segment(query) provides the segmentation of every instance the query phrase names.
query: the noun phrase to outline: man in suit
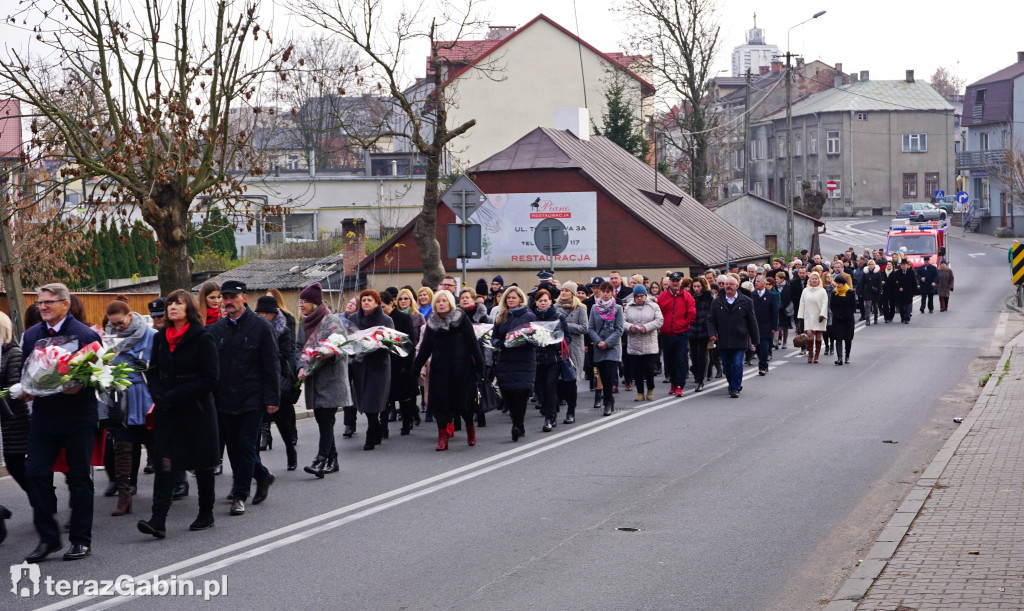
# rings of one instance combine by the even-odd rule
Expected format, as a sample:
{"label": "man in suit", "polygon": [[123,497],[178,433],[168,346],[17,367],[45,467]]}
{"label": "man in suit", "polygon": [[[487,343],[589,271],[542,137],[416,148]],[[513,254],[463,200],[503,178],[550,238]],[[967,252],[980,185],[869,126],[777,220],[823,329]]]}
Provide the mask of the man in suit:
{"label": "man in suit", "polygon": [[909,324],[912,316],[912,304],[913,298],[918,289],[917,278],[915,272],[911,269],[910,262],[905,258],[900,261],[899,269],[893,272],[892,276],[895,280],[896,287],[895,292],[896,297],[895,301],[899,308],[901,323],[905,324]]}
{"label": "man in suit", "polygon": [[758,360],[759,375],[764,376],[768,371],[768,361],[771,342],[779,326],[779,303],[775,295],[770,291],[766,290],[766,281],[764,276],[756,276],[754,283],[755,289],[751,297],[755,314],[757,321],[760,341],[756,343]]}
{"label": "man in suit", "polygon": [[[44,397],[34,397],[25,393],[19,398],[25,401],[33,400],[26,465],[30,499],[34,513],[34,523],[40,538],[38,546],[24,559],[30,563],[37,563],[62,547],[60,527],[56,519],[57,508],[52,469],[60,451],[64,450],[68,467],[67,480],[70,494],[71,514],[69,538],[71,545],[63,556],[64,560],[76,560],[90,556],[94,490],[90,466],[97,420],[97,398],[92,390],[68,385],[61,393]],[[37,303],[42,321],[25,332],[21,346],[26,365],[38,341],[51,338],[73,351],[102,339],[98,334],[69,314],[70,292],[64,284],[52,283],[39,288]]]}
{"label": "man in suit", "polygon": [[930,256],[926,255],[923,258],[923,264],[916,271],[918,286],[918,291],[921,296],[920,311],[923,315],[927,303],[929,313],[934,313],[934,297],[937,292],[938,274],[938,268],[930,262]]}
{"label": "man in suit", "polygon": [[724,286],[713,302],[708,318],[709,341],[716,342],[720,352],[731,398],[738,398],[742,388],[743,366],[743,357],[749,342],[760,344],[759,326],[754,312],[752,300],[738,292],[739,282],[732,276],[719,277]]}

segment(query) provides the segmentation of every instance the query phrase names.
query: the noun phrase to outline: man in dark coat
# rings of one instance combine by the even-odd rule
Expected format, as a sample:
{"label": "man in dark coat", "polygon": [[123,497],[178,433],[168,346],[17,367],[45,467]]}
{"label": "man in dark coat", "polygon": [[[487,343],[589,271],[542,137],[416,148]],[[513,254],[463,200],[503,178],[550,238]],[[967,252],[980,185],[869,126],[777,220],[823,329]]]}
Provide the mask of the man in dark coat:
{"label": "man in dark coat", "polygon": [[[18,398],[23,401],[34,400],[31,416],[25,469],[35,526],[40,538],[38,546],[25,558],[26,562],[37,563],[62,547],[60,527],[56,519],[57,501],[53,486],[53,467],[59,453],[64,450],[68,467],[67,481],[70,493],[71,514],[69,539],[71,544],[64,556],[64,560],[78,560],[90,555],[94,489],[90,466],[98,417],[96,395],[92,390],[66,388],[62,393],[44,397],[33,397],[26,393]],[[28,329],[23,336],[21,348],[26,365],[38,341],[49,338],[61,339],[60,344],[72,343],[67,348],[74,351],[101,339],[97,333],[70,315],[70,292],[64,284],[54,283],[39,288],[37,302],[42,322]]]}
{"label": "man in dark coat", "polygon": [[755,344],[757,348],[759,375],[766,375],[768,368],[768,360],[771,342],[779,326],[779,303],[774,294],[766,289],[766,284],[764,276],[757,276],[754,282],[755,289],[751,297],[758,326],[759,341]]}
{"label": "man in dark coat", "polygon": [[[794,271],[791,277],[790,284],[791,290],[790,292],[792,300],[794,314],[799,313],[800,304],[803,290],[806,286],[808,277],[806,270],[800,265],[794,265]],[[803,326],[802,319],[797,318],[795,333],[799,334],[804,331]],[[806,353],[806,347],[802,347],[800,354],[803,355]],[[799,263],[798,259],[793,263]]]}
{"label": "man in dark coat", "polygon": [[923,315],[927,301],[928,313],[934,313],[934,297],[937,292],[938,274],[938,268],[930,262],[930,256],[925,255],[923,258],[924,263],[916,271],[918,286],[918,291],[921,296],[920,311]]}
{"label": "man in dark coat", "polygon": [[490,286],[490,290],[486,297],[484,305],[488,311],[489,311],[498,304],[505,289],[502,276],[498,275],[493,278]]}
{"label": "man in dark coat", "polygon": [[912,316],[912,304],[913,298],[918,289],[916,275],[910,266],[910,262],[906,259],[902,259],[900,263],[899,269],[893,272],[889,280],[890,282],[895,280],[895,287],[894,289],[895,301],[898,306],[902,324],[909,324]]}
{"label": "man in dark coat", "polygon": [[738,293],[739,284],[734,277],[727,276],[724,282],[724,290],[720,292],[712,304],[708,320],[709,339],[717,344],[729,386],[729,396],[737,399],[742,389],[743,361],[744,352],[751,341],[756,345],[760,342],[759,327],[751,299]]}
{"label": "man in dark coat", "polygon": [[280,404],[280,370],[279,353],[273,327],[247,307],[246,284],[230,279],[222,284],[221,291],[225,316],[209,327],[219,351],[220,376],[216,394],[216,401],[221,432],[229,457],[233,473],[232,502],[231,515],[244,515],[252,479],[256,480],[256,491],[253,497],[253,504],[259,504],[266,498],[268,490],[275,478],[260,461],[258,449],[259,428],[264,413],[275,414]]}

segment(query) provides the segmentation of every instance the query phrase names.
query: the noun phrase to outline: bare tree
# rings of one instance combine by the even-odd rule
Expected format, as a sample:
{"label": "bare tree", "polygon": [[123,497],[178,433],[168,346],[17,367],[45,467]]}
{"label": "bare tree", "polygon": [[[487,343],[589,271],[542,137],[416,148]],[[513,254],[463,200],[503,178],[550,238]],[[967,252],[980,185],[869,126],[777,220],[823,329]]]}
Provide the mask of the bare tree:
{"label": "bare tree", "polygon": [[939,66],[932,75],[930,80],[930,84],[939,94],[948,99],[959,97],[966,83],[964,79],[958,76],[951,70],[945,67]]}
{"label": "bare tree", "polygon": [[[261,84],[265,76],[284,73],[291,50],[277,50],[261,24],[258,0],[224,0],[202,3],[185,0],[142,0],[136,3],[102,3],[97,0],[27,0],[11,21],[33,31],[40,52],[34,56],[20,49],[7,48],[8,57],[0,63],[0,86],[7,95],[20,101],[32,127],[31,149],[36,159],[56,160],[62,166],[53,182],[39,186],[54,194],[58,209],[65,204],[59,194],[75,183],[99,178],[105,186],[100,196],[126,216],[136,207],[158,237],[160,287],[164,293],[191,285],[191,265],[187,248],[193,213],[215,204],[230,210],[252,211],[253,201],[243,197],[246,171],[230,172],[237,166],[260,173],[249,144],[252,129],[245,125],[264,110],[259,106]],[[27,152],[22,161],[27,165],[33,159]],[[235,163],[245,157],[250,163]]]}
{"label": "bare tree", "polygon": [[674,126],[678,127],[677,137],[667,136],[669,144],[688,159],[688,191],[697,201],[705,202],[705,180],[708,173],[707,155],[710,142],[719,119],[711,112],[707,94],[714,61],[720,48],[718,10],[714,0],[621,0],[618,10],[627,18],[632,36],[630,44],[635,53],[649,55],[659,95],[669,108],[677,103],[678,111],[672,119]]}
{"label": "bare tree", "polygon": [[[423,264],[423,286],[436,286],[444,275],[439,242],[436,238],[437,211],[440,201],[439,185],[448,144],[477,124],[475,118],[453,127],[448,126],[448,110],[451,100],[445,85],[449,74],[442,57],[444,50],[454,47],[461,38],[480,25],[475,18],[476,0],[467,0],[463,10],[453,9],[450,2],[425,0],[403,11],[396,11],[382,0],[296,0],[296,11],[311,23],[334,33],[360,50],[368,65],[365,79],[372,79],[380,90],[392,98],[387,115],[381,123],[379,132],[367,138],[346,130],[347,134],[367,149],[383,138],[406,139],[413,150],[422,155],[426,161],[424,200],[413,233]],[[417,83],[405,77],[403,71],[412,43],[425,39],[429,44],[429,64],[428,79]]]}
{"label": "bare tree", "polygon": [[1003,163],[994,163],[989,171],[991,176],[997,179],[1001,184],[1001,188],[1004,200],[1009,204],[1004,206],[1013,222],[1016,207],[1024,202],[1024,145],[1021,141],[1009,142],[1005,150],[994,153],[995,156],[1002,152]]}

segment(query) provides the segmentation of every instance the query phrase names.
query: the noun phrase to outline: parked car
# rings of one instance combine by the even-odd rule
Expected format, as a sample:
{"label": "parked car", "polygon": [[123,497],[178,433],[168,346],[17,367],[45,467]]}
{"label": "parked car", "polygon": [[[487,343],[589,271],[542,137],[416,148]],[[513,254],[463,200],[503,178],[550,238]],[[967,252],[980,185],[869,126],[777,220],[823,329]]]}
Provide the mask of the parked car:
{"label": "parked car", "polygon": [[940,199],[933,200],[933,204],[946,212],[947,216],[952,214],[957,201],[955,195],[946,195]]}
{"label": "parked car", "polygon": [[930,203],[919,202],[917,203],[905,203],[900,205],[897,211],[896,218],[905,218],[913,221],[922,222],[930,220],[945,220],[947,217],[947,211]]}

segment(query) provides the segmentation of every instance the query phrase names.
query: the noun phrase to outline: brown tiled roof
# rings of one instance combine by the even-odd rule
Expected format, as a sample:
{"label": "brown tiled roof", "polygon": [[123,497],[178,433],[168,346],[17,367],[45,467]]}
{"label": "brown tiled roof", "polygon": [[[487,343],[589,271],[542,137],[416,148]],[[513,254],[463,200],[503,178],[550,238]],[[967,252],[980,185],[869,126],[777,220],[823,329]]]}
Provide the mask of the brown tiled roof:
{"label": "brown tiled roof", "polygon": [[997,82],[1014,79],[1024,74],[1024,62],[1018,62],[991,74],[969,85],[973,86]]}
{"label": "brown tiled roof", "polygon": [[[340,290],[343,275],[342,256],[337,254],[319,259],[313,258],[283,259],[262,259],[251,261],[231,270],[214,277],[209,280],[220,284],[228,280],[238,280],[244,282],[249,290],[263,290],[274,288],[285,290],[303,288],[315,282],[323,282],[329,278],[337,279],[337,285],[333,287],[324,284],[324,289],[336,288]],[[199,290],[198,286],[192,290]]]}
{"label": "brown tiled roof", "polygon": [[658,180],[656,191],[654,169],[606,138],[594,135],[587,141],[581,140],[570,132],[538,127],[509,147],[471,168],[470,172],[576,168],[610,198],[631,212],[636,218],[700,264],[706,266],[720,265],[726,261],[725,246],[729,245],[729,259],[734,261],[767,257],[769,253],[743,233],[706,208],[662,175]]}

